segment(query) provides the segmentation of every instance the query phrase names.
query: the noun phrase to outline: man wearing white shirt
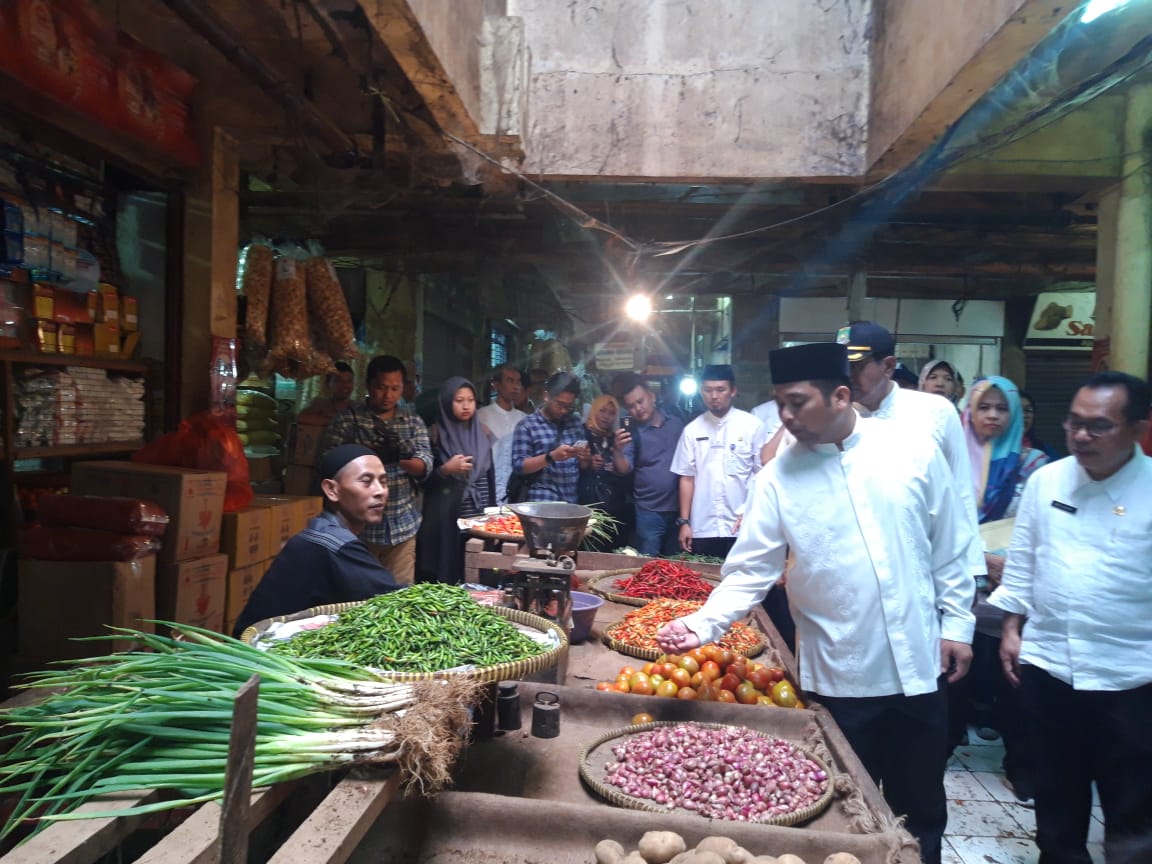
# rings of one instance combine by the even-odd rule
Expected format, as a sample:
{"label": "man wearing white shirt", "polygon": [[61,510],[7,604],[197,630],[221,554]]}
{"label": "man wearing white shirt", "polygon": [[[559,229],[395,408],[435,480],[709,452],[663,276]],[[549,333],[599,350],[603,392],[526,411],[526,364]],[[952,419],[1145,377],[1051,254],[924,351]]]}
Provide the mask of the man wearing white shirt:
{"label": "man wearing white shirt", "polygon": [[1090,864],[1087,842],[1092,802],[1091,783],[1096,782],[1105,823],[1106,857],[1109,862],[1152,862],[1152,629],[1152,461],[1137,444],[1149,430],[1150,389],[1144,381],[1122,373],[1106,372],[1091,376],[1076,393],[1063,426],[1071,457],[1048,464],[1031,476],[1022,497],[1000,585],[989,601],[1005,611],[1000,657],[1009,682],[1022,686],[1022,702],[1041,757],[1036,768],[1036,819],[1040,864]]}
{"label": "man wearing white shirt", "polygon": [[686,552],[723,558],[732,547],[750,480],[761,466],[760,452],[765,440],[762,423],[748,412],[731,407],[737,392],[731,365],[709,365],[703,371],[700,392],[706,411],[685,427],[671,464],[671,472],[679,476],[679,539],[681,548]]}
{"label": "man wearing white shirt", "polygon": [[943,781],[948,697],[939,676],[963,677],[971,658],[973,584],[966,559],[973,531],[940,450],[927,438],[878,421],[860,418],[851,405],[846,346],[824,343],[770,352],[771,370],[783,422],[797,441],[765,466],[754,482],[739,536],[722,569],[724,579],[700,611],[664,626],[657,636],[663,650],[680,652],[715,639],[763,597],[783,572],[788,547],[796,553],[787,588],[796,623],[801,685],[828,709],[897,814],[907,815],[907,828],[919,839],[925,863],[939,864],[947,812]]}
{"label": "man wearing white shirt", "polygon": [[764,427],[764,436],[766,440],[771,439],[782,426],[779,413],[778,407],[773,399],[762,403],[754,407],[751,412],[753,416],[760,420]]}
{"label": "man wearing white shirt", "polygon": [[503,503],[506,495],[507,482],[511,472],[511,441],[516,425],[528,415],[514,406],[523,397],[522,377],[519,371],[508,363],[494,368],[491,381],[496,391],[496,399],[489,404],[478,409],[477,416],[481,423],[488,427],[494,435],[493,460],[498,503]]}

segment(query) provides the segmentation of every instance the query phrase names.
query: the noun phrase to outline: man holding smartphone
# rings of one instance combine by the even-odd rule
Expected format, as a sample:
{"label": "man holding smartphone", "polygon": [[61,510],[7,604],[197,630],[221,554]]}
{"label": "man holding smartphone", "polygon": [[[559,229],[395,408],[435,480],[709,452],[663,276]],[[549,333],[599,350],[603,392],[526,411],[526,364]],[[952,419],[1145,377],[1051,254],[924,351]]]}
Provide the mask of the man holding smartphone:
{"label": "man holding smartphone", "polygon": [[671,472],[671,461],[685,424],[677,418],[665,415],[657,405],[655,395],[640,376],[628,373],[615,382],[615,391],[629,416],[624,417],[617,438],[618,449],[633,444],[633,494],[635,510],[635,545],[640,554],[647,556],[669,555],[677,553],[679,544],[675,522],[678,515],[678,498],[679,478]]}

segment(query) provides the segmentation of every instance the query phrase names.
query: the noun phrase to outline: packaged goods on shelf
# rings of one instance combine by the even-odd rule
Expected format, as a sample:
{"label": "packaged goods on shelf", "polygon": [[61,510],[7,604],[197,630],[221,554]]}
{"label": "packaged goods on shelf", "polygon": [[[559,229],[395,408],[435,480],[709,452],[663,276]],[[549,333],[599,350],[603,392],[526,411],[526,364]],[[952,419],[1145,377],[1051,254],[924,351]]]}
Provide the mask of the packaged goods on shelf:
{"label": "packaged goods on shelf", "polygon": [[74,379],[66,372],[57,371],[42,373],[38,370],[29,370],[30,374],[18,383],[16,403],[17,409],[15,447],[57,446],[77,443],[76,407],[77,393]]}
{"label": "packaged goods on shelf", "polygon": [[16,447],[53,446],[140,440],[144,437],[145,421],[144,385],[142,381],[109,374],[105,369],[69,366],[62,371],[45,372],[34,368],[27,370],[17,389],[17,424]]}

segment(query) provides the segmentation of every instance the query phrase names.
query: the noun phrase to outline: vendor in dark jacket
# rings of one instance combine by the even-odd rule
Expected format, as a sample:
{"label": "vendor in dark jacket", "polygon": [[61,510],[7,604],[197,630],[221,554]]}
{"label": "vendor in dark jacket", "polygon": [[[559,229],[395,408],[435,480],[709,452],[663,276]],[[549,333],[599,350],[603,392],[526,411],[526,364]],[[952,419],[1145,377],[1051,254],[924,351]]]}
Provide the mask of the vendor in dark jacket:
{"label": "vendor in dark jacket", "polygon": [[385,569],[358,536],[368,524],[378,524],[383,519],[388,493],[388,480],[385,467],[376,454],[363,444],[350,443],[335,447],[324,454],[318,465],[325,511],[311,520],[307,528],[289,539],[249,599],[238,619],[234,631],[237,636],[254,623],[272,617],[295,613],[314,606],[362,600],[394,590],[398,587],[391,573]]}

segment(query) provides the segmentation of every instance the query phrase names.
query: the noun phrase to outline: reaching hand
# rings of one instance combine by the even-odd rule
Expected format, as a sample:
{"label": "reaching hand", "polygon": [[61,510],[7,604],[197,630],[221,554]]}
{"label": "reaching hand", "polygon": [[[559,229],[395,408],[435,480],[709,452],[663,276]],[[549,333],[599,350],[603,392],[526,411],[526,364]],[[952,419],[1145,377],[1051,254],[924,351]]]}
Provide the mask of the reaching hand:
{"label": "reaching hand", "polygon": [[1020,632],[1006,628],[1002,631],[999,652],[1003,672],[1006,678],[1013,687],[1020,687],[1020,666],[1019,659],[1021,650],[1022,640]]}
{"label": "reaching hand", "polygon": [[693,537],[691,527],[688,523],[680,527],[679,532],[679,542],[683,551],[691,553],[692,549],[692,541]]}
{"label": "reaching hand", "polygon": [[681,619],[676,619],[662,626],[656,634],[656,640],[661,650],[667,653],[679,653],[699,647],[701,643],[699,637],[686,626]]}

